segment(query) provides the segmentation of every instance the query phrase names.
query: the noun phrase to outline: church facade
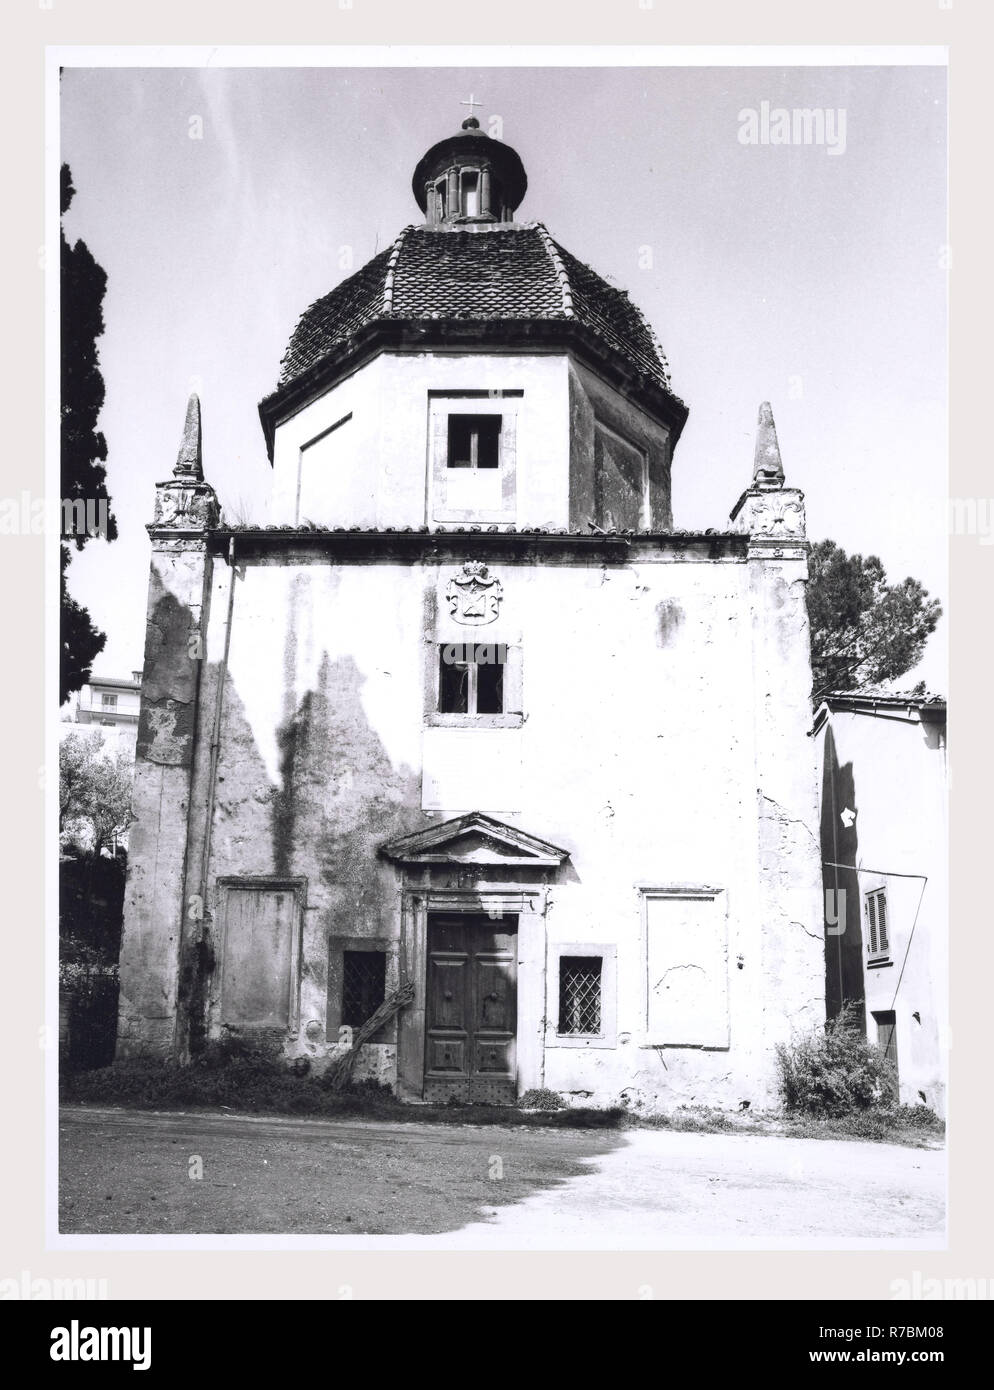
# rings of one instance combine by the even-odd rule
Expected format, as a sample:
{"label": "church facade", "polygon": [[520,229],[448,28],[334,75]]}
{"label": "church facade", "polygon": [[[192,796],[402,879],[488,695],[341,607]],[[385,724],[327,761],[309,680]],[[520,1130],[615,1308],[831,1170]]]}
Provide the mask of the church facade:
{"label": "church facade", "polygon": [[634,303],[558,244],[542,224],[514,220],[527,185],[520,158],[471,119],[419,161],[412,188],[425,219],[302,315],[260,416],[273,468],[272,525],[228,525],[203,470],[199,401],[191,400],[176,468],[157,488],[121,975],[118,1055],[153,1053],[185,1061],[211,1038],[254,1037],[320,1070],[346,1049],[375,1010],[406,986],[405,1002],[362,1047],[356,1075],[378,1078],[407,1100],[510,1103],[538,1087],[584,1103],[760,1105],[773,1100],[775,1042],[824,1018],[823,923],[815,762],[811,738],[803,495],[786,484],[770,407],[761,407],[753,475],[722,528],[694,533],[673,529],[670,470],[686,414],[657,341]]}

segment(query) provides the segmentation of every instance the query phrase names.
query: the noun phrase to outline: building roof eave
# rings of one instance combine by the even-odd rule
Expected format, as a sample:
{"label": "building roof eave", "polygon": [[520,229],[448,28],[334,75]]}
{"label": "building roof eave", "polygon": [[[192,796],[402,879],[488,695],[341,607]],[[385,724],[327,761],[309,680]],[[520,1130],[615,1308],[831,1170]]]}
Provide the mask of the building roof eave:
{"label": "building roof eave", "polygon": [[687,405],[661,382],[640,369],[581,320],[564,317],[560,319],[429,319],[381,318],[370,323],[291,382],[278,387],[259,403],[258,409],[271,464],[273,460],[276,429],[364,363],[385,350],[421,352],[433,349],[468,352],[475,348],[535,348],[571,352],[671,431],[674,447],[690,414]]}
{"label": "building roof eave", "polygon": [[909,714],[914,711],[922,722],[934,721],[941,722],[946,719],[947,705],[945,697],[934,694],[918,695],[869,691],[871,692],[831,692],[822,696],[814,717],[811,734],[817,734],[834,713],[847,713],[895,718],[902,710]]}

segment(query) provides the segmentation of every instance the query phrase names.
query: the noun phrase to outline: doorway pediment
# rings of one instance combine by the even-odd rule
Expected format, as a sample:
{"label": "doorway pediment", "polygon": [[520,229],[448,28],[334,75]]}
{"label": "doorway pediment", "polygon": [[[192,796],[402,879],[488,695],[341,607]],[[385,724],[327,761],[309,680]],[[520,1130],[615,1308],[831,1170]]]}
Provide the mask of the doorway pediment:
{"label": "doorway pediment", "polygon": [[544,868],[558,868],[568,857],[568,851],[479,812],[473,812],[390,841],[380,847],[380,854],[395,862],[405,864],[481,864]]}

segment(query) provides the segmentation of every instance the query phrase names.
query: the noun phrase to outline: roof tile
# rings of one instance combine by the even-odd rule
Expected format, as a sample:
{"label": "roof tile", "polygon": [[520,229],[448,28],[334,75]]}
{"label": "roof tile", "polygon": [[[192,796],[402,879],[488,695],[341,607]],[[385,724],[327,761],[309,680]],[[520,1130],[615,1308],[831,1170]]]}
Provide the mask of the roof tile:
{"label": "roof tile", "polygon": [[368,325],[379,319],[538,320],[575,319],[630,363],[635,370],[671,390],[667,361],[644,316],[626,295],[554,242],[541,224],[524,223],[478,231],[440,231],[424,227],[408,227],[392,245],[304,312],[297,324],[282,363],[280,387],[292,383]]}

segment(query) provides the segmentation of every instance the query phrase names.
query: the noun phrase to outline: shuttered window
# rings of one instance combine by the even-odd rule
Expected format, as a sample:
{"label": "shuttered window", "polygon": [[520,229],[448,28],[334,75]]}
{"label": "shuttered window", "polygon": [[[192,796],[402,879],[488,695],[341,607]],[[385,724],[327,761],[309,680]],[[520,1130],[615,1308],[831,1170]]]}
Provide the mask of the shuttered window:
{"label": "shuttered window", "polygon": [[886,890],[880,889],[866,895],[867,935],[868,952],[872,956],[883,956],[889,954],[890,947],[888,929],[888,920]]}

